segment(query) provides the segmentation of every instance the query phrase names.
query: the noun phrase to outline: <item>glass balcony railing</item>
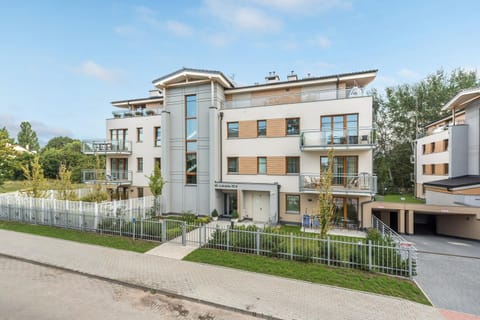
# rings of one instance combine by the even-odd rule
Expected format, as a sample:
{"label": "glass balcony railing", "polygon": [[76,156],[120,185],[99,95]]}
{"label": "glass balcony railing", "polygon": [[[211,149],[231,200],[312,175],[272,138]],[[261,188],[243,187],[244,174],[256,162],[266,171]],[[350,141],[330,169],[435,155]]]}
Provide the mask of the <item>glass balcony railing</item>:
{"label": "glass balcony railing", "polygon": [[132,182],[132,178],[133,174],[132,171],[115,171],[100,169],[101,170],[91,169],[86,170],[82,170],[82,181],[85,183],[100,183],[109,184],[126,185],[130,185]]}
{"label": "glass balcony railing", "polygon": [[114,118],[123,118],[140,117],[147,116],[160,115],[163,109],[164,108],[141,108],[143,109],[132,110],[112,111],[112,114]]}
{"label": "glass balcony railing", "polygon": [[[377,191],[377,177],[368,173],[360,173],[356,175],[334,175],[332,183],[332,193],[341,194],[347,194],[351,193],[356,194],[375,194]],[[299,186],[300,192],[314,192],[319,193],[321,189],[321,174],[301,174],[299,178],[300,179]]]}
{"label": "glass balcony railing", "polygon": [[354,148],[359,149],[366,148],[370,148],[375,145],[375,130],[372,128],[362,128],[358,129],[348,129],[330,130],[326,131],[322,130],[306,130],[301,132],[300,139],[300,150],[316,150],[327,149],[332,147],[337,148]]}
{"label": "glass balcony railing", "polygon": [[229,109],[236,108],[253,107],[273,105],[286,104],[305,102],[310,102],[328,100],[332,100],[352,98],[362,97],[367,96],[364,87],[354,87],[345,89],[319,90],[311,90],[299,93],[291,93],[280,95],[263,96],[254,98],[236,99],[224,102],[224,108]]}
{"label": "glass balcony railing", "polygon": [[115,154],[132,154],[132,145],[131,141],[106,140],[86,140],[82,142],[82,153],[87,154],[97,154],[97,153],[114,155]]}

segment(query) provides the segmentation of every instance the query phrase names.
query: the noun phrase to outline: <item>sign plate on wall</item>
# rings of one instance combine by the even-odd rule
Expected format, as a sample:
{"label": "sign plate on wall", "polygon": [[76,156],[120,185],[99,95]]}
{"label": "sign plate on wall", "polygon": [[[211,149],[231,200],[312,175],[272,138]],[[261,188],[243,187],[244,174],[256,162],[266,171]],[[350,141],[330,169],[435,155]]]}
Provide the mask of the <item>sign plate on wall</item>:
{"label": "sign plate on wall", "polygon": [[214,185],[216,189],[225,189],[234,190],[238,189],[238,185],[237,184],[221,183],[215,183]]}

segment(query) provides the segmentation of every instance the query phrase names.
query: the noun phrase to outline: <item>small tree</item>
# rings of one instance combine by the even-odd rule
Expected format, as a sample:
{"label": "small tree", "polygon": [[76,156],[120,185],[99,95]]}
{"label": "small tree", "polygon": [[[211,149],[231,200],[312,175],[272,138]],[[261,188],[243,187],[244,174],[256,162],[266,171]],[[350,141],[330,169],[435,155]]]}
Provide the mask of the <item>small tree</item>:
{"label": "small tree", "polygon": [[23,147],[33,151],[39,151],[40,148],[37,135],[35,131],[33,130],[31,124],[27,121],[25,121],[20,124],[20,130],[17,136],[18,144]]}
{"label": "small tree", "polygon": [[163,187],[166,182],[164,180],[161,174],[161,173],[160,169],[158,165],[155,165],[153,173],[149,176],[147,177],[149,180],[149,186],[150,190],[154,197],[154,209],[155,215],[160,208],[160,197],[162,194]]}
{"label": "small tree", "polygon": [[11,178],[14,170],[14,165],[16,156],[17,156],[12,144],[12,140],[9,137],[8,131],[3,127],[0,131],[0,187],[5,180]]}
{"label": "small tree", "polygon": [[47,193],[47,183],[43,173],[43,169],[39,161],[39,156],[35,155],[33,159],[30,163],[30,165],[22,166],[23,173],[26,180],[25,183],[25,192],[28,196],[38,198],[42,198],[46,197]]}
{"label": "small tree", "polygon": [[328,167],[322,170],[321,174],[319,192],[319,212],[318,216],[320,229],[320,235],[322,238],[325,237],[330,227],[330,224],[334,217],[335,211],[333,199],[333,195],[331,191],[332,184],[333,180],[333,149],[330,149],[328,156]]}
{"label": "small tree", "polygon": [[71,172],[64,163],[62,163],[59,168],[58,176],[57,181],[58,196],[56,197],[60,200],[77,200],[77,197],[72,185],[71,181],[71,177],[72,173]]}

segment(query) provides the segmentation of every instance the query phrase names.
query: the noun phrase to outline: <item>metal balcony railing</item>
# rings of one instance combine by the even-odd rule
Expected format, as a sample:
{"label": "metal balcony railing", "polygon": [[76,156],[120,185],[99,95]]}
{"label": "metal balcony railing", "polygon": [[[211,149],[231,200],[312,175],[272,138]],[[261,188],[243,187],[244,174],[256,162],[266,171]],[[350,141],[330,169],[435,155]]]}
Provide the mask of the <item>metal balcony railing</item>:
{"label": "metal balcony railing", "polygon": [[132,110],[112,111],[112,114],[114,118],[121,118],[140,117],[147,116],[160,115],[162,110],[164,109],[161,108],[141,108],[143,109]]}
{"label": "metal balcony railing", "polygon": [[[332,183],[332,193],[343,194],[355,193],[358,194],[375,194],[377,191],[377,177],[368,173],[360,173],[356,175],[334,175]],[[299,177],[299,186],[300,192],[312,192],[319,193],[321,189],[321,174],[301,174]]]}
{"label": "metal balcony railing", "polygon": [[264,96],[255,98],[237,99],[225,102],[224,108],[229,109],[235,108],[252,107],[294,103],[305,102],[310,102],[327,100],[348,99],[346,98],[362,97],[367,96],[363,87],[352,87],[354,88],[323,90],[314,90],[298,93],[294,93],[279,95]]}
{"label": "metal balcony railing", "polygon": [[375,129],[371,128],[361,128],[357,129],[322,130],[306,130],[301,132],[300,139],[300,149],[304,151],[309,150],[318,150],[332,148],[348,148],[357,149],[370,148],[375,145]]}
{"label": "metal balcony railing", "polygon": [[101,170],[91,169],[86,170],[82,170],[82,181],[85,183],[100,183],[109,184],[126,185],[130,185],[132,182],[132,178],[133,174],[132,171],[115,171],[100,169]]}
{"label": "metal balcony railing", "polygon": [[82,142],[82,153],[87,154],[95,154],[99,153],[104,154],[132,154],[132,145],[131,141],[102,140],[86,140]]}

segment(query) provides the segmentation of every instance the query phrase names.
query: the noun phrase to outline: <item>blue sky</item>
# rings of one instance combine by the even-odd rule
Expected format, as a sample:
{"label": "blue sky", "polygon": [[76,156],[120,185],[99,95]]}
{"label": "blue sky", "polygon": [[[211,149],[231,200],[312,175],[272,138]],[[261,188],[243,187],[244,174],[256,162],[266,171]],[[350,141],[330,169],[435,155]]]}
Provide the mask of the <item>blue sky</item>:
{"label": "blue sky", "polygon": [[0,1],[0,127],[6,126],[14,137],[21,121],[30,121],[43,144],[53,136],[66,135],[80,139],[105,137],[105,119],[112,115],[110,101],[147,96],[153,79],[182,67],[188,67],[219,70],[232,77],[236,83],[244,85],[263,81],[268,71],[276,71],[283,79],[292,69],[302,77],[308,73],[317,76],[379,68],[377,80],[370,86],[381,89],[387,86],[416,81],[440,68],[450,71],[455,68],[480,69],[480,44],[478,40],[480,1],[414,0],[392,1],[354,0],[235,0],[133,1]]}

